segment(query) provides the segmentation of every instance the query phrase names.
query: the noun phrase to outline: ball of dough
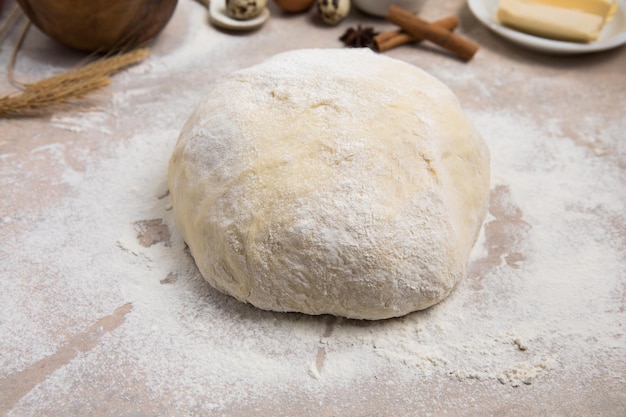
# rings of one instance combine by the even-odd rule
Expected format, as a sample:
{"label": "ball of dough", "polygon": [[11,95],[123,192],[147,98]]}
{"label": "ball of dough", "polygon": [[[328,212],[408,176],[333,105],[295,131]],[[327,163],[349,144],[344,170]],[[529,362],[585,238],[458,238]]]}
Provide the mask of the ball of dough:
{"label": "ball of dough", "polygon": [[226,0],[225,4],[226,6],[226,11],[229,17],[239,20],[247,20],[252,19],[260,15],[267,6],[267,0]]}
{"label": "ball of dough", "polygon": [[176,144],[169,166],[169,182],[175,220],[204,278],[217,289],[263,309],[343,316],[360,319],[384,319],[426,308],[444,299],[461,279],[487,209],[489,193],[489,153],[485,143],[465,115],[453,93],[440,82],[415,66],[362,49],[293,50],[219,80],[187,121]]}

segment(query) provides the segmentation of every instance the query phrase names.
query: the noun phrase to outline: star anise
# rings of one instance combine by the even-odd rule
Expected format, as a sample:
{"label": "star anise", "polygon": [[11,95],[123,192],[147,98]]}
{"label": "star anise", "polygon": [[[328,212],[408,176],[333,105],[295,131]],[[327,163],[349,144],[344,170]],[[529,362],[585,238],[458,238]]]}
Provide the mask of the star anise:
{"label": "star anise", "polygon": [[374,31],[374,28],[370,27],[363,27],[359,25],[355,28],[351,27],[347,29],[345,33],[339,38],[346,46],[351,47],[359,48],[366,47],[374,48],[373,39],[378,33]]}

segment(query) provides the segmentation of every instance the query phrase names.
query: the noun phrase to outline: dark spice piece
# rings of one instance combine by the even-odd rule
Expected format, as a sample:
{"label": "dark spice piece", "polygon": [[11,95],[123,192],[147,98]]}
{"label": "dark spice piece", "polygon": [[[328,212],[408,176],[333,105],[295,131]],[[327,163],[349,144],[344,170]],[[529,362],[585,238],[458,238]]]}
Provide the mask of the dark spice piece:
{"label": "dark spice piece", "polygon": [[374,31],[374,28],[370,27],[363,27],[359,25],[355,28],[351,27],[339,38],[346,46],[358,48],[367,47],[374,49],[375,47],[373,39],[378,33]]}

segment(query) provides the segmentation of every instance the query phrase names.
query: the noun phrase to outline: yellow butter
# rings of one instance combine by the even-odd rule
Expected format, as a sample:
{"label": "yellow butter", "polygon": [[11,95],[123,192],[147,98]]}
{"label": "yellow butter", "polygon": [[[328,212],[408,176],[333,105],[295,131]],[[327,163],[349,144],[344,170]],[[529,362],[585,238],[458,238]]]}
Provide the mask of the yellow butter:
{"label": "yellow butter", "polygon": [[613,1],[612,5],[606,18],[606,22],[605,23],[610,21],[614,16],[618,8],[618,0],[614,0],[616,1]]}
{"label": "yellow butter", "polygon": [[562,8],[575,9],[605,17],[606,18],[617,5],[617,0],[534,0],[535,2]]}
{"label": "yellow butter", "polygon": [[547,0],[500,0],[497,12],[497,18],[502,24],[527,33],[554,39],[581,42],[591,42],[597,40],[605,22],[607,16],[611,9],[611,4],[603,15],[582,10],[577,8],[561,7],[546,3],[558,3],[579,4],[583,1]]}

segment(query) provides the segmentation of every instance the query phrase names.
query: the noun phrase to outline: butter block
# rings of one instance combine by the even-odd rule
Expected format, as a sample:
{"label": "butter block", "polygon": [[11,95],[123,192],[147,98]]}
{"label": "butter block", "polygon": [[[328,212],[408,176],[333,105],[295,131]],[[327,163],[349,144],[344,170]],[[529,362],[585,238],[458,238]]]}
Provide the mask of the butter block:
{"label": "butter block", "polygon": [[607,22],[611,21],[615,14],[618,8],[618,0],[614,0],[614,1],[608,14],[606,18],[606,22]]}
{"label": "butter block", "polygon": [[617,0],[534,0],[534,2],[564,8],[581,10],[585,12],[607,17],[617,5]]}
{"label": "butter block", "polygon": [[611,9],[611,5],[606,9],[605,14],[599,14],[575,8],[561,7],[545,3],[550,2],[555,4],[560,2],[569,4],[582,2],[575,1],[549,0],[538,1],[530,0],[500,0],[497,12],[497,18],[502,24],[527,33],[543,37],[561,40],[580,42],[591,42],[597,39],[604,25],[607,16]]}

